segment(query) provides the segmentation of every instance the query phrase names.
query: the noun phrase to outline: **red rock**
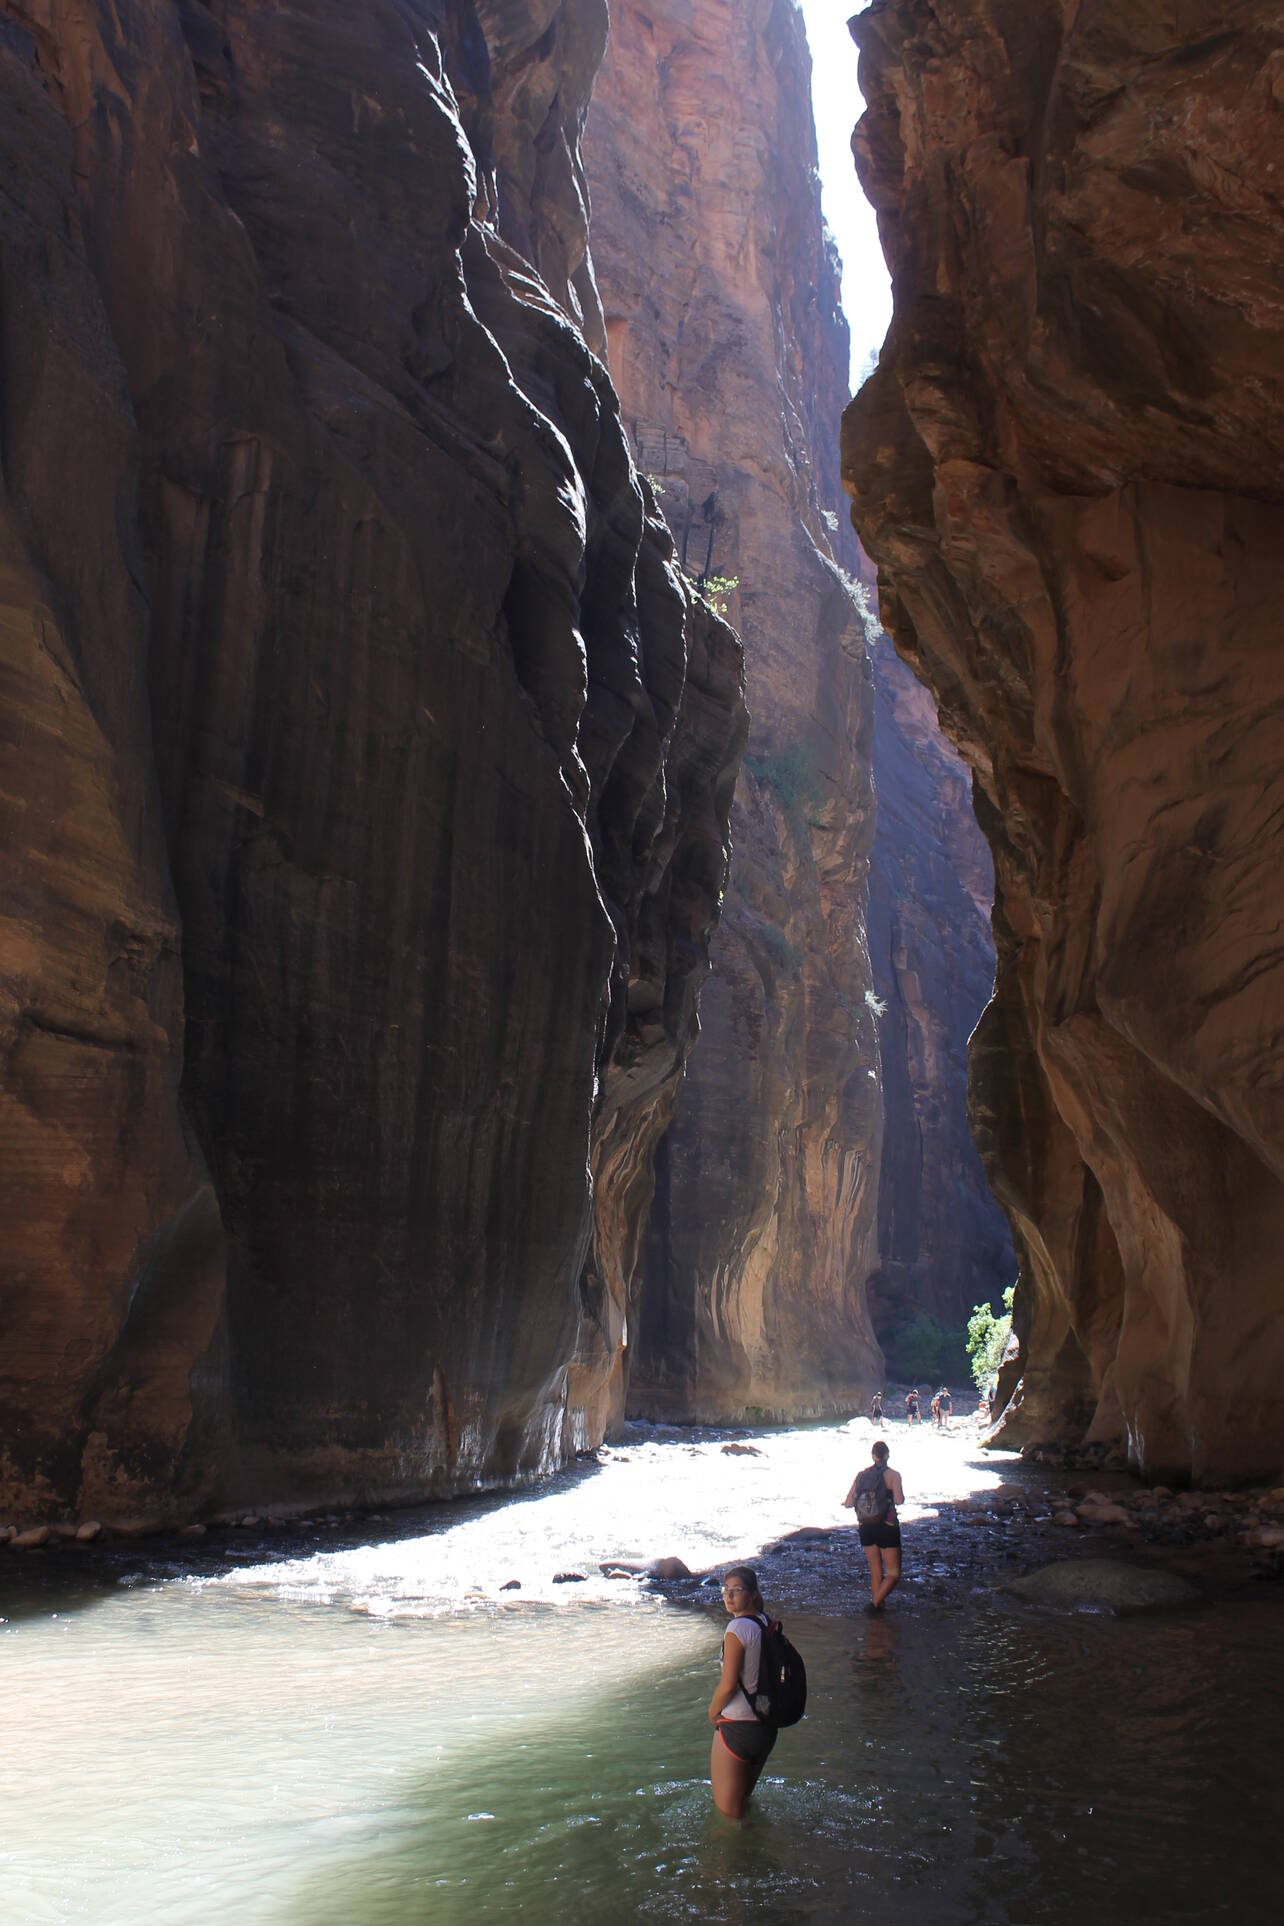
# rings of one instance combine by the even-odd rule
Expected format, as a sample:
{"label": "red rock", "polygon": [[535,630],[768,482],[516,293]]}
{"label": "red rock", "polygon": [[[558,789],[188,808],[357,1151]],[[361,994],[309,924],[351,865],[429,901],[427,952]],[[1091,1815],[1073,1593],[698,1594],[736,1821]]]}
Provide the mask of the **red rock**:
{"label": "red rock", "polygon": [[639,467],[649,474],[689,575],[706,575],[744,638],[751,735],[732,820],[734,863],[700,1011],[701,1036],[656,1161],[655,1206],[628,1317],[629,1409],[651,1415],[722,1421],[864,1407],[881,1370],[863,1290],[876,1254],[876,1201],[881,1105],[864,911],[874,811],[870,779],[872,682],[859,609],[832,561],[839,471],[833,430],[847,392],[848,339],[838,306],[837,264],[822,230],[802,19],[768,0],[714,0],[696,10],[668,1],[617,10],[585,137],[595,268],[605,316],[609,363]]}
{"label": "red rock", "polygon": [[[570,8],[552,39],[524,8],[484,11],[484,34],[325,0],[306,17],[245,5],[50,11],[14,0],[0,47],[3,272],[7,409],[0,529],[4,699],[5,914],[0,926],[0,1166],[7,1180],[1,1499],[18,1517],[56,1507],[173,1518],[214,1503],[421,1495],[552,1465],[568,1447],[567,1375],[587,1313],[580,1286],[594,1227],[590,1159],[621,1245],[638,1244],[653,1145],[688,1045],[725,867],[729,789],[745,726],[736,641],[675,580],[668,533],[646,514],[608,380],[572,320],[593,328],[575,144],[603,28],[600,12]],[[664,1008],[663,1038],[638,1038],[625,1018],[635,978]],[[617,1187],[603,1145],[626,1108],[637,1146]],[[645,1042],[644,1094],[620,1083]]]}
{"label": "red rock", "polygon": [[1284,695],[1277,614],[1284,588],[1284,397],[1278,381],[1284,278],[1277,186],[1284,25],[1270,0],[1226,10],[1209,0],[1173,12],[1126,0],[1106,11],[996,0],[880,0],[856,22],[867,111],[854,148],[893,266],[897,314],[877,372],[847,414],[843,457],[861,536],[879,568],[881,613],[903,656],[935,692],[946,728],[970,763],[997,873],[998,984],[972,1046],[972,1122],[1023,1263],[1014,1319],[1022,1354],[1001,1376],[1005,1443],[1045,1437],[1126,1442],[1138,1466],[1211,1482],[1271,1473],[1284,1454],[1284,1335],[1277,1260],[1284,1228],[1284,1117],[1277,1077],[1284,971],[1276,930],[1284,911],[1284,781],[1275,716]]}

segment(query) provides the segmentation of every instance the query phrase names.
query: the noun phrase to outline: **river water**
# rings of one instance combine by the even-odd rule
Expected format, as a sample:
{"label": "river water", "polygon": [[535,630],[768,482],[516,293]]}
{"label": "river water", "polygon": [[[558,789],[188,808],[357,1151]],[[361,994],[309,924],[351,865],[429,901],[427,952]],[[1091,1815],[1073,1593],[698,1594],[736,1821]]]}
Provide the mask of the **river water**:
{"label": "river water", "polygon": [[1278,1916],[1280,1609],[1272,1587],[1161,1619],[1051,1618],[1017,1609],[954,1555],[934,1501],[997,1482],[1010,1470],[927,1434],[892,1434],[908,1493],[906,1582],[881,1618],[864,1615],[864,1562],[850,1532],[761,1556],[764,1589],[809,1663],[808,1717],[781,1737],[744,1825],[721,1821],[709,1802],[707,1700],[715,1682],[722,1615],[711,1586],[662,1597],[637,1580],[605,1578],[599,1562],[677,1553],[697,1572],[750,1555],[795,1527],[841,1523],[837,1499],[866,1455],[864,1433],[829,1427],[758,1436],[761,1457],[724,1455],[719,1435],[647,1432],[533,1495],[473,1501],[379,1520],[240,1533],[189,1548],[6,1556],[0,1571],[0,1681],[6,1733],[0,1753],[0,1904],[5,1922],[272,1922],[272,1926],[402,1926],[402,1922],[707,1920],[789,1922],[931,1916],[957,1922],[1257,1921]]}

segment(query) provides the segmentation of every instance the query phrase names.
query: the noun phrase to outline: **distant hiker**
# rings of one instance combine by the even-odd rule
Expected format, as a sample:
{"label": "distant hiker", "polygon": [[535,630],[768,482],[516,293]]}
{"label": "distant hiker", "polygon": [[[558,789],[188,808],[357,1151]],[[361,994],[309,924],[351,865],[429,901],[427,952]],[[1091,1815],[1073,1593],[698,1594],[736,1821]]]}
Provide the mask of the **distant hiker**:
{"label": "distant hiker", "polygon": [[931,1410],[934,1427],[940,1428],[942,1420],[941,1411],[941,1398],[939,1393],[933,1395],[931,1402]]}
{"label": "distant hiker", "polygon": [[[768,1620],[754,1569],[743,1566],[729,1570],[722,1588],[723,1603],[731,1621],[724,1636],[720,1680],[709,1705],[709,1720],[716,1728],[709,1761],[714,1804],[726,1817],[741,1819],[762,1768],[775,1743],[779,1726],[793,1723],[802,1716],[806,1698],[805,1670],[797,1652],[784,1637],[778,1622]],[[763,1654],[770,1654],[776,1670],[763,1678]]]}
{"label": "distant hiker", "polygon": [[888,1464],[889,1448],[881,1438],[872,1444],[872,1464],[857,1475],[843,1504],[854,1509],[861,1543],[870,1568],[872,1609],[878,1611],[901,1577],[901,1535],[896,1506],[905,1501],[901,1475]]}
{"label": "distant hiker", "polygon": [[991,1395],[988,1389],[982,1389],[977,1408],[976,1417],[979,1424],[983,1428],[989,1425],[991,1416]]}
{"label": "distant hiker", "polygon": [[907,1422],[911,1425],[921,1422],[920,1396],[918,1389],[914,1388],[906,1395]]}
{"label": "distant hiker", "polygon": [[871,1405],[871,1421],[876,1425],[881,1428],[883,1424],[883,1402],[881,1393],[874,1393]]}
{"label": "distant hiker", "polygon": [[938,1394],[942,1428],[947,1426],[952,1414],[952,1397],[947,1387],[943,1383]]}

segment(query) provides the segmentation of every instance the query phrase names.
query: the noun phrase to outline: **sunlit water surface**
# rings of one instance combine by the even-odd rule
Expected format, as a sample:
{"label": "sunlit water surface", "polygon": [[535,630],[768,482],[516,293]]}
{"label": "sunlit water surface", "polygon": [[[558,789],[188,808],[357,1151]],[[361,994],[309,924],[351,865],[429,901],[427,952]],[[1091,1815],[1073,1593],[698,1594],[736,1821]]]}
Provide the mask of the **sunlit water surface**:
{"label": "sunlit water surface", "polygon": [[[6,1732],[0,1759],[0,1900],[6,1922],[279,1922],[281,1926],[363,1926],[504,1919],[871,1920],[927,1903],[956,1922],[1273,1920],[1282,1801],[1275,1755],[1282,1666],[1274,1600],[1222,1603],[1176,1619],[1055,1619],[1024,1615],[982,1595],[933,1598],[906,1590],[882,1619],[859,1613],[858,1561],[801,1553],[791,1583],[813,1609],[788,1615],[812,1681],[807,1720],[781,1737],[748,1822],[735,1828],[710,1810],[706,1702],[715,1679],[721,1620],[712,1593],[673,1603],[598,1572],[599,1561],[677,1553],[696,1569],[752,1553],[783,1530],[842,1518],[834,1502],[854,1468],[852,1441],[829,1429],[763,1437],[763,1458],[727,1458],[715,1438],[641,1442],[535,1496],[439,1508],[362,1545],[303,1550],[242,1544],[239,1569],[215,1549],[169,1569],[113,1556],[73,1584],[73,1555],[4,1564],[0,1664]],[[896,1456],[919,1498],[943,1495],[960,1471],[928,1438],[899,1435]],[[565,1568],[590,1575],[583,1585],[553,1585]]]}

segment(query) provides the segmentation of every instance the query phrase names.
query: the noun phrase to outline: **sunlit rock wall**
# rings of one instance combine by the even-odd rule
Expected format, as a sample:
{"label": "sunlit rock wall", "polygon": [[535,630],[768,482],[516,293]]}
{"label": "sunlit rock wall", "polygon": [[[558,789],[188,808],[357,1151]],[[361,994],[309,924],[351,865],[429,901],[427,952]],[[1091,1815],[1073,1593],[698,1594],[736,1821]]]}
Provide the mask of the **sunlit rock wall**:
{"label": "sunlit rock wall", "polygon": [[879,369],[845,419],[845,466],[861,537],[878,564],[883,617],[972,767],[997,873],[998,987],[972,1050],[972,1116],[988,1169],[1012,1222],[1023,1269],[1015,1314],[1022,1350],[1003,1438],[1118,1437],[1145,1471],[1206,1479],[1277,1473],[1284,1453],[1284,1338],[1278,1256],[1283,1237],[1284,783],[1280,722],[1284,690],[1284,387],[1279,376],[1284,310],[1284,23],[1275,4],[1065,5],[1035,0],[876,0],[856,25],[867,110],[854,147],[893,268],[896,317]]}
{"label": "sunlit rock wall", "polygon": [[638,992],[651,1107],[679,1070],[725,869],[727,800],[744,725],[738,653],[727,627],[696,611],[632,468],[609,381],[574,322],[594,328],[576,143],[604,25],[600,6],[475,14],[468,4],[84,4],[7,0],[0,16],[3,482],[0,560],[6,889],[0,939],[4,1344],[0,1364],[0,1511],[176,1517],[222,1500],[412,1496],[549,1467],[577,1433],[567,1414],[594,1222],[588,1172],[626,1100],[631,989]]}
{"label": "sunlit rock wall", "polygon": [[873,820],[871,780],[872,679],[859,612],[833,558],[839,488],[836,424],[847,393],[848,334],[838,308],[837,262],[821,226],[806,42],[800,15],[781,0],[714,0],[699,7],[623,3],[613,8],[611,40],[590,108],[585,146],[593,251],[613,375],[638,464],[651,477],[686,570],[726,607],[744,639],[752,734],[733,812],[733,872],[700,1011],[701,1035],[657,1161],[656,1193],[640,1288],[628,1306],[631,1410],[685,1418],[785,1416],[847,1408],[864,1399],[882,1366],[865,1311],[865,1281],[875,1257],[882,1098],[864,911]]}

